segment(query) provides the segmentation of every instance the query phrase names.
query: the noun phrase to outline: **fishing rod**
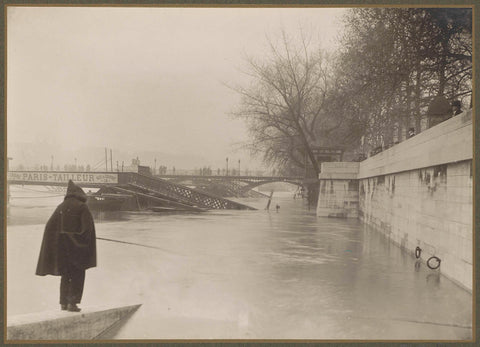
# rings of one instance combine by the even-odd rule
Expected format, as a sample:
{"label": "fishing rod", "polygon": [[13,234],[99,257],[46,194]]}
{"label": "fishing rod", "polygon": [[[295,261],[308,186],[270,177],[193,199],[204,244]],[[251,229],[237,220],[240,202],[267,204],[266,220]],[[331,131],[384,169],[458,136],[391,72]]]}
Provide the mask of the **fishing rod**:
{"label": "fishing rod", "polygon": [[[134,245],[147,248],[157,249],[167,253],[170,253],[176,255],[181,255],[183,254],[176,253],[159,247],[153,246],[137,243],[131,242],[112,239],[100,237],[96,237],[97,240],[102,240],[112,242]],[[73,236],[74,235],[78,233],[72,232],[60,231],[61,234],[67,234],[72,237],[72,241],[76,244],[78,245],[78,240],[77,242]],[[62,225],[61,229],[63,230],[63,217],[62,212],[60,212],[61,216],[61,225]]]}
{"label": "fishing rod", "polygon": [[131,242],[124,241],[106,238],[98,237],[96,237],[96,239],[101,240],[112,242],[127,244],[132,245],[149,248],[156,249],[169,253],[177,255],[179,255],[178,253],[172,252],[165,249],[159,247],[142,244]]}

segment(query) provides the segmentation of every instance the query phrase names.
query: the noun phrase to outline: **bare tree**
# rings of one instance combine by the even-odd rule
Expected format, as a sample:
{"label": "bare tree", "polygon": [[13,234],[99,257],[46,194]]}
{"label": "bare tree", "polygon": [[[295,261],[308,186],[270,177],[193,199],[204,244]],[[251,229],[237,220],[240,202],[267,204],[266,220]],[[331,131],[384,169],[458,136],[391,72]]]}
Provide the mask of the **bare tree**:
{"label": "bare tree", "polygon": [[240,104],[234,112],[235,117],[246,120],[251,137],[250,149],[255,153],[262,153],[264,161],[270,164],[274,164],[283,169],[294,166],[298,168],[305,168],[306,164],[311,168],[310,174],[317,177],[320,170],[313,151],[312,147],[318,140],[317,130],[323,119],[329,83],[325,54],[319,49],[315,47],[302,35],[297,44],[293,43],[291,39],[282,31],[280,43],[276,44],[269,40],[269,53],[262,59],[246,58],[247,66],[246,73],[252,78],[249,87],[241,86],[234,88],[242,96]]}

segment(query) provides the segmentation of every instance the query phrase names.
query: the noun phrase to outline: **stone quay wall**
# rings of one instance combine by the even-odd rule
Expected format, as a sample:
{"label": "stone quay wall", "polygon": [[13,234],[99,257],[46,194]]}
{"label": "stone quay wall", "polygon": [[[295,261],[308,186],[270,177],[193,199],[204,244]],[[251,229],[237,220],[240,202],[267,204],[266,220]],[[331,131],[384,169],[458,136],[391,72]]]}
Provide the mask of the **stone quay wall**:
{"label": "stone quay wall", "polygon": [[322,163],[322,172],[320,176],[320,191],[317,212],[317,216],[344,217],[358,217],[365,223],[374,227],[391,239],[397,245],[412,253],[418,246],[421,250],[420,258],[425,262],[434,255],[441,260],[440,272],[469,291],[472,291],[473,269],[473,140],[472,113],[468,111],[435,126],[401,143],[359,163]]}
{"label": "stone quay wall", "polygon": [[355,162],[328,162],[321,165],[319,197],[317,205],[317,216],[330,217],[338,217],[357,218],[359,214],[359,182],[357,178],[359,169],[359,163]]}

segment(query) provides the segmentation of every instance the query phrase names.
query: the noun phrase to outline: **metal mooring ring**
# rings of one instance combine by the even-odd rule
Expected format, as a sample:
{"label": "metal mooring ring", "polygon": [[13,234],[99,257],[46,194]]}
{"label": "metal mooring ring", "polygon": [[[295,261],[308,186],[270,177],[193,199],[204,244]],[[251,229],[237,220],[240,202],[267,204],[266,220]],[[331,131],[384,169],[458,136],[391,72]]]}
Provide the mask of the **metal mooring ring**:
{"label": "metal mooring ring", "polygon": [[417,259],[420,258],[420,257],[422,250],[421,248],[417,246],[415,250],[415,256]]}
{"label": "metal mooring ring", "polygon": [[[440,267],[441,260],[437,257],[435,256],[430,257],[427,261],[427,266],[431,269],[436,269]],[[433,259],[434,259],[438,262],[437,266],[433,267],[430,265],[430,261]]]}

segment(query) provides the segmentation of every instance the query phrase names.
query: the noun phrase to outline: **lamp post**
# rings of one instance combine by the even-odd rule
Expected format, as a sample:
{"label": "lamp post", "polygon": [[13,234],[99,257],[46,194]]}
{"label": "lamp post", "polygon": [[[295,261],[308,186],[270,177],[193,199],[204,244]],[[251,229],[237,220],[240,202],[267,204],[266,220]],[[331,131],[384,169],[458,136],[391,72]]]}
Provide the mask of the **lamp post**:
{"label": "lamp post", "polygon": [[226,159],[226,176],[228,176],[228,156]]}
{"label": "lamp post", "polygon": [[238,176],[240,176],[240,164],[241,162],[239,158],[238,163]]}

